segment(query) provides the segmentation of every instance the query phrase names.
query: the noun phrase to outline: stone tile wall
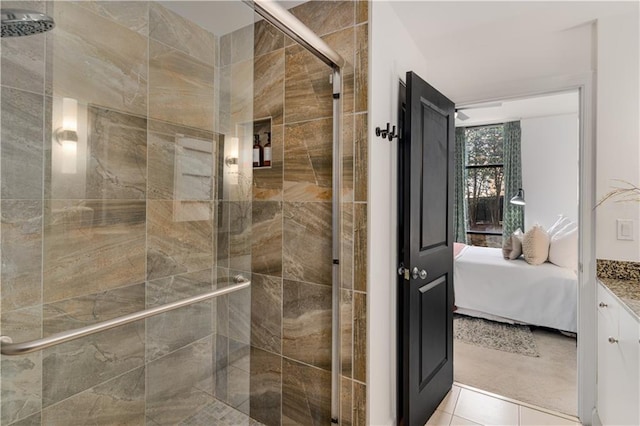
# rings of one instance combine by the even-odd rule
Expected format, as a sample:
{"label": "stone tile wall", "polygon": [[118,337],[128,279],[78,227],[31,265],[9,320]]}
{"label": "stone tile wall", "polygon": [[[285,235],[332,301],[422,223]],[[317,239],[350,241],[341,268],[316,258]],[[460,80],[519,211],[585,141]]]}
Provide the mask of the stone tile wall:
{"label": "stone tile wall", "polygon": [[[55,31],[29,37],[2,39],[0,180],[1,290],[0,317],[2,333],[20,341],[46,336],[205,292],[224,286],[239,272],[250,278],[251,195],[228,182],[229,172],[224,167],[225,131],[252,119],[252,103],[245,91],[252,92],[252,43],[234,46],[232,69],[220,60],[219,38],[153,2],[87,2],[3,1],[2,6],[48,12],[57,21]],[[221,401],[249,413],[250,291],[244,291],[213,301],[205,302],[17,358],[2,356],[0,425],[176,424]],[[62,126],[62,97],[78,100],[78,141],[73,173],[65,173],[62,146],[55,141],[54,130]],[[252,176],[241,162],[238,173]],[[252,25],[243,37],[253,40]]]}
{"label": "stone tile wall", "polygon": [[[332,223],[332,87],[329,82],[330,68],[263,20],[254,25],[254,120],[272,118],[272,168],[254,170],[253,185],[251,258],[253,275],[251,317],[251,417],[268,425],[291,424],[326,425],[330,418]],[[341,416],[343,425],[366,425],[367,217],[368,142],[367,137],[368,1],[312,1],[293,8],[291,12],[317,33],[345,58],[343,104],[342,219],[341,298]]]}

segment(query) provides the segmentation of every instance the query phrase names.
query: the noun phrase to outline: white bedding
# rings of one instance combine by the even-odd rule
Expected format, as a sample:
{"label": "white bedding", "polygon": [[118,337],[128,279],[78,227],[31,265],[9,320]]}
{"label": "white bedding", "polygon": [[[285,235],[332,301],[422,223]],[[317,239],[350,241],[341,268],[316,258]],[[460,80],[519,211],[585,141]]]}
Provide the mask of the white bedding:
{"label": "white bedding", "polygon": [[572,270],[559,267],[548,262],[537,266],[529,265],[524,259],[504,260],[501,249],[467,246],[455,257],[454,270],[455,303],[461,313],[477,312],[514,321],[577,333],[577,276]]}

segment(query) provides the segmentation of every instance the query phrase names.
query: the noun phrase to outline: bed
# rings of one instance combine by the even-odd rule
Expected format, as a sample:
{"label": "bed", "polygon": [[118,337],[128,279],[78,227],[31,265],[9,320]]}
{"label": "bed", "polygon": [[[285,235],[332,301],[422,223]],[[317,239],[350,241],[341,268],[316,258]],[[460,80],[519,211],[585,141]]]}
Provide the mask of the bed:
{"label": "bed", "polygon": [[464,246],[456,250],[454,265],[454,282],[456,313],[506,322],[527,324],[552,328],[573,333],[577,333],[577,277],[574,271],[547,262],[538,266],[529,265],[524,259],[504,260],[501,249],[471,246]]}

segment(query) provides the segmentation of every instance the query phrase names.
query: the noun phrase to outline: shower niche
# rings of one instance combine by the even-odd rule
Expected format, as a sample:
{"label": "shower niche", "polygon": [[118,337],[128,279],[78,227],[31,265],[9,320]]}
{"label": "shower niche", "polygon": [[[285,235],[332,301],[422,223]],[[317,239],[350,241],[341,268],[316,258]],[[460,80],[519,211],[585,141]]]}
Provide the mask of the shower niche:
{"label": "shower niche", "polygon": [[272,127],[272,121],[271,116],[267,118],[259,119],[252,122],[253,148],[252,147],[253,165],[253,169],[270,169],[272,166],[272,149],[271,145]]}

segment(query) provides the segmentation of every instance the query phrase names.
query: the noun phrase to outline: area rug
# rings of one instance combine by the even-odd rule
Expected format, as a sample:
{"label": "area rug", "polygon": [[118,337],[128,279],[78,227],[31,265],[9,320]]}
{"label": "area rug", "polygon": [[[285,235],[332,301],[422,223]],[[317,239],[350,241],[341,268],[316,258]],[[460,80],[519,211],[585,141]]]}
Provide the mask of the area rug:
{"label": "area rug", "polygon": [[500,323],[479,318],[475,318],[459,315],[454,315],[454,338],[458,339],[466,343],[493,349],[534,357],[540,357],[532,332],[528,326],[520,325],[515,325]]}

